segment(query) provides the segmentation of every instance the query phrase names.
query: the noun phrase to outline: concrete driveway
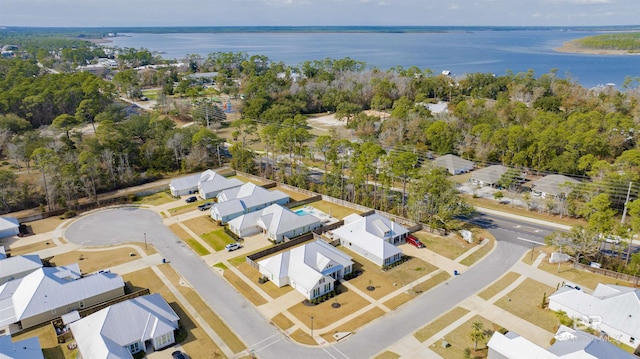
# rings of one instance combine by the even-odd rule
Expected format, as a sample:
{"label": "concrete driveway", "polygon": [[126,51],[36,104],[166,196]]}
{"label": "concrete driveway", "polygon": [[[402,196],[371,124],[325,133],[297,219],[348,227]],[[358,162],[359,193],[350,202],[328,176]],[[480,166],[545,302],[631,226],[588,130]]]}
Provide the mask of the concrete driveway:
{"label": "concrete driveway", "polygon": [[146,233],[146,238],[194,288],[248,346],[260,358],[280,358],[284,356],[295,358],[363,358],[372,356],[441,315],[503,274],[523,255],[528,247],[507,240],[516,233],[495,228],[491,230],[498,240],[496,247],[485,259],[462,274],[419,296],[410,303],[367,325],[343,342],[323,347],[311,347],[299,345],[293,342],[259,313],[257,309],[216,273],[162,223],[162,218],[153,211],[141,208],[126,207],[99,211],[81,218],[69,226],[64,234],[69,241],[89,246],[94,245],[102,246],[131,241],[143,241]]}

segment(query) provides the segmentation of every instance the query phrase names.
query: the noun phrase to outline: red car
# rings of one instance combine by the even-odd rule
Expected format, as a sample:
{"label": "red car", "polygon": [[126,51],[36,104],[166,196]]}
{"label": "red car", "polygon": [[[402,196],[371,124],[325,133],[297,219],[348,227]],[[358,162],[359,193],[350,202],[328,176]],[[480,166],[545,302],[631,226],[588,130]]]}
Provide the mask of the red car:
{"label": "red car", "polygon": [[407,235],[406,240],[406,242],[418,248],[424,248],[425,246],[419,239],[412,235]]}

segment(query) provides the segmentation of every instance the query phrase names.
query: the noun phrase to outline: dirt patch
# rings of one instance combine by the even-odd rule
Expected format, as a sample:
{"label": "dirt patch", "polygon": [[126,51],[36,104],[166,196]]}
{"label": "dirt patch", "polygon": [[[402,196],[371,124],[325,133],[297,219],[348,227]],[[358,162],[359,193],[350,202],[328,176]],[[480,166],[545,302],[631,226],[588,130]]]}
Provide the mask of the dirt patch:
{"label": "dirt patch", "polygon": [[44,241],[35,243],[23,246],[9,246],[9,248],[4,247],[12,254],[10,255],[14,256],[23,255],[39,251],[50,248],[54,247],[57,245],[51,240]]}

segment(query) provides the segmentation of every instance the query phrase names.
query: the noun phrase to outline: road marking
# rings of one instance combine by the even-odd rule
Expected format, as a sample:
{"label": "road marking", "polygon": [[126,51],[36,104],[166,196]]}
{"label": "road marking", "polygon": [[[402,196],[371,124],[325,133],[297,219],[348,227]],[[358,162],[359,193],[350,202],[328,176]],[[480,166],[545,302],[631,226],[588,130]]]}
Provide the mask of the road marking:
{"label": "road marking", "polygon": [[539,242],[534,240],[518,237],[516,237],[516,239],[524,241],[531,243],[540,244],[544,244],[544,242]]}
{"label": "road marking", "polygon": [[343,356],[344,358],[349,359],[349,357],[338,349],[338,348],[333,345],[331,345],[331,348],[335,350]]}
{"label": "road marking", "polygon": [[259,344],[269,340],[272,338],[280,335],[280,333],[277,333],[264,339],[260,341],[253,344],[252,347],[253,347]]}

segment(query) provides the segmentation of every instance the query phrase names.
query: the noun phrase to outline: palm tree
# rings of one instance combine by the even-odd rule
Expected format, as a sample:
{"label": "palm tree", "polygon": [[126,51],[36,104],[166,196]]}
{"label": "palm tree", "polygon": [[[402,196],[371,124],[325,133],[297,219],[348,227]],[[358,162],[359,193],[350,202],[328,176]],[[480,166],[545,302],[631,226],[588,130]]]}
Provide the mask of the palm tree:
{"label": "palm tree", "polygon": [[474,321],[472,324],[472,329],[471,338],[474,342],[474,351],[478,351],[478,342],[485,339],[485,333],[483,329],[483,323],[480,321]]}

